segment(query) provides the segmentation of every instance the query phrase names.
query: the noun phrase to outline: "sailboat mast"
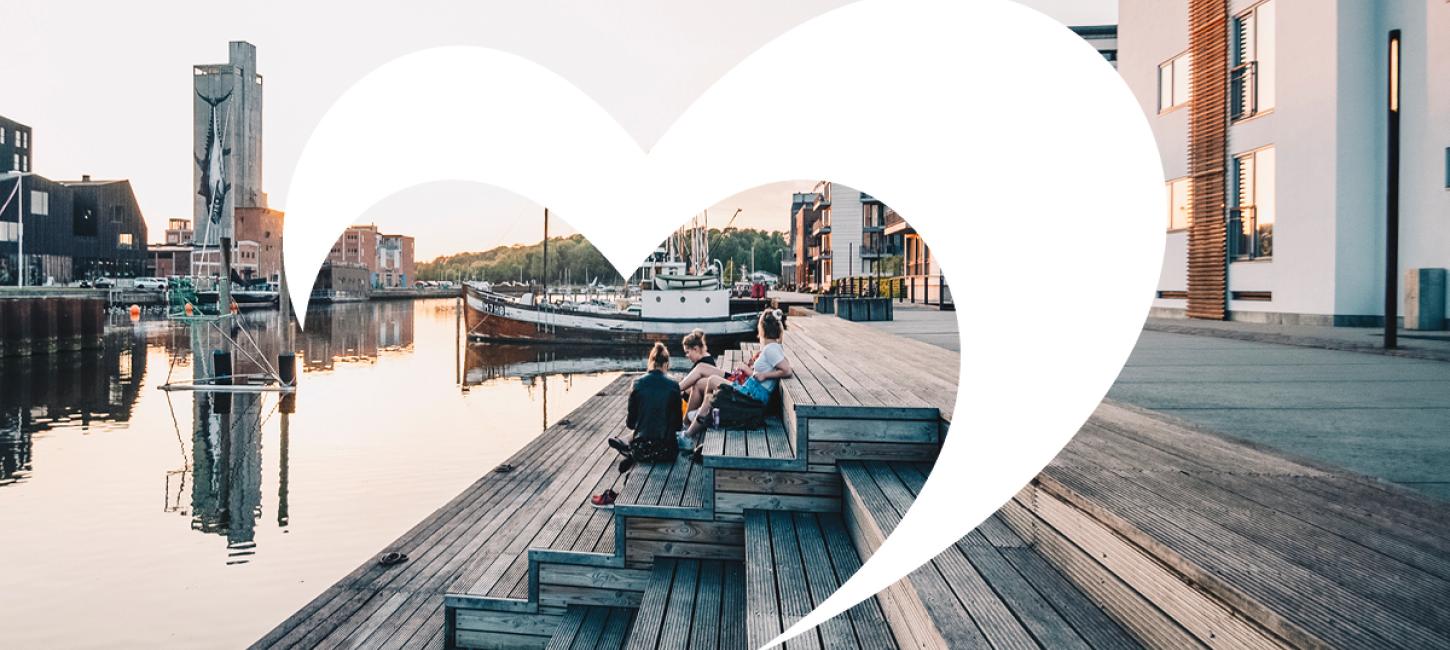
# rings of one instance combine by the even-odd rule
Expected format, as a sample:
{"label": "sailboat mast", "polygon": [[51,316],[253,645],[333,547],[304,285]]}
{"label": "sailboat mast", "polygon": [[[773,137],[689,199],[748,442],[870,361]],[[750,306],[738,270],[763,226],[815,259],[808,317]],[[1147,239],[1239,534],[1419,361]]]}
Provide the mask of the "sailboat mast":
{"label": "sailboat mast", "polygon": [[545,206],[543,224],[544,230],[543,237],[542,270],[542,288],[544,301],[547,302],[548,294],[548,255],[549,233],[549,210]]}

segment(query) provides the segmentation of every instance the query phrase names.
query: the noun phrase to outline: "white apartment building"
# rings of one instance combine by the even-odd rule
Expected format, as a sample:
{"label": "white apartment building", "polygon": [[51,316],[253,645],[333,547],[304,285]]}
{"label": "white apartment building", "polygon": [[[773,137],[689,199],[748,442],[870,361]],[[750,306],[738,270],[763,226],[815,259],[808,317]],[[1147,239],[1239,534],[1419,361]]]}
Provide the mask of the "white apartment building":
{"label": "white apartment building", "polygon": [[1399,122],[1399,230],[1394,293],[1398,315],[1406,314],[1406,289],[1427,278],[1419,305],[1446,300],[1443,269],[1450,266],[1450,3],[1445,0],[1119,0],[1118,68],[1149,118],[1161,151],[1168,197],[1162,214],[1169,237],[1155,307],[1158,314],[1266,322],[1370,326],[1384,323],[1390,242],[1387,237],[1392,114]]}

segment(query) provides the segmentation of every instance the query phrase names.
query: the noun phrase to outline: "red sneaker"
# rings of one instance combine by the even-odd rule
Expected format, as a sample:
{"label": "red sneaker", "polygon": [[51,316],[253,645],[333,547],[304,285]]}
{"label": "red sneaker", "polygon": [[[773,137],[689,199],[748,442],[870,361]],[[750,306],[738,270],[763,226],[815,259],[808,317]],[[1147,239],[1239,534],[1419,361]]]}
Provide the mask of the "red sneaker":
{"label": "red sneaker", "polygon": [[602,509],[613,509],[615,501],[618,495],[613,489],[606,489],[603,493],[591,497],[590,501],[592,506]]}

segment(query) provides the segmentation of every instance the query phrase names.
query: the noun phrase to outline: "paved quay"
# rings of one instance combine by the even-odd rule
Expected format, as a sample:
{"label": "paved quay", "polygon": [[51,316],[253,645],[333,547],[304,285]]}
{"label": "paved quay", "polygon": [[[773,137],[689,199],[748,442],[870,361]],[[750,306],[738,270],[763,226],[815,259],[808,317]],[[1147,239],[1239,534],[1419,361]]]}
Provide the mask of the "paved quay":
{"label": "paved quay", "polygon": [[[1165,414],[1201,427],[1278,450],[1297,457],[1342,468],[1403,485],[1450,501],[1450,363],[1438,359],[1450,360],[1450,332],[1401,332],[1402,349],[1388,355],[1377,349],[1378,329],[1263,325],[1247,323],[1150,319],[1122,373],[1108,394],[1109,399]],[[896,322],[870,323],[878,328],[958,352],[955,314],[921,306],[897,304]]]}
{"label": "paved quay", "polygon": [[1262,343],[1271,343],[1433,360],[1450,361],[1450,332],[1398,330],[1398,345],[1396,349],[1383,350],[1383,329],[1377,328],[1261,324],[1232,321],[1207,321],[1169,318],[1148,318],[1144,328],[1151,331],[1225,338]]}
{"label": "paved quay", "polygon": [[1295,456],[1337,466],[1404,485],[1450,500],[1450,362],[1145,330],[1108,398],[1163,413],[1231,436],[1272,447]]}

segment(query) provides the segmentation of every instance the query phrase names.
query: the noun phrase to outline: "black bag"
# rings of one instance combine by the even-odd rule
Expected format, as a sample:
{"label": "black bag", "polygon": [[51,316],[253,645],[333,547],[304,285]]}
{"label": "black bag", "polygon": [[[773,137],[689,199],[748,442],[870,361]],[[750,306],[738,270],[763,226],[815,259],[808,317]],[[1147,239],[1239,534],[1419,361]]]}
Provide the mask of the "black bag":
{"label": "black bag", "polygon": [[712,407],[719,410],[719,429],[761,429],[765,427],[766,404],[756,400],[742,393],[733,385],[723,386],[716,392],[712,403]]}
{"label": "black bag", "polygon": [[651,463],[672,462],[678,453],[678,446],[671,436],[669,439],[644,438],[635,438],[630,443],[629,457],[640,463]]}

